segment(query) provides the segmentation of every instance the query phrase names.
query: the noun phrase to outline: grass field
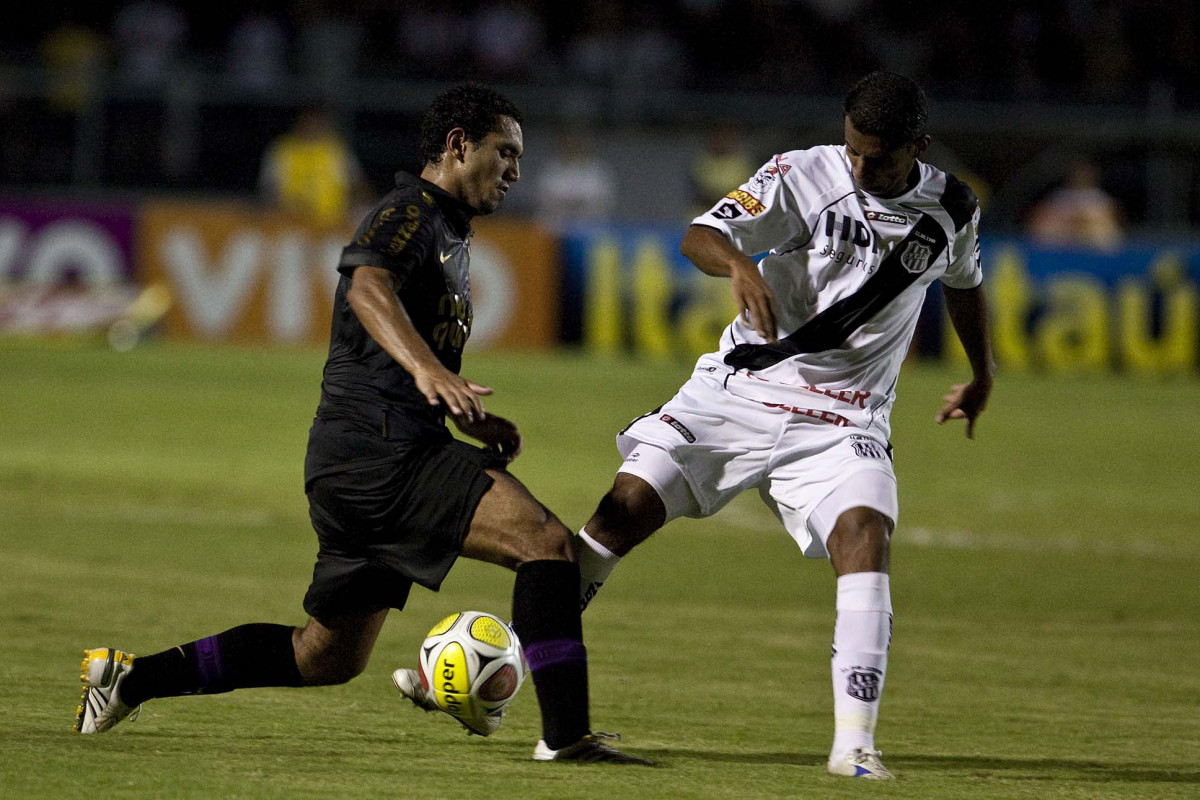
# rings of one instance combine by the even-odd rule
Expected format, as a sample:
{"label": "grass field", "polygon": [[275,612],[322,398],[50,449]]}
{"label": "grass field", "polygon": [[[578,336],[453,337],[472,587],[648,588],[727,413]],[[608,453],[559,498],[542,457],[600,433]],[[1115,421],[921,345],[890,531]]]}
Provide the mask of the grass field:
{"label": "grass field", "polygon": [[[412,663],[424,630],[450,611],[473,607],[508,615],[511,575],[497,568],[463,562],[438,595],[415,589],[407,611],[391,616],[367,673],[346,686],[153,701],[138,720],[102,737],[72,734],[81,648],[109,644],[147,653],[249,621],[303,622],[300,604],[315,550],[301,487],[302,452],[318,389],[322,353],[152,346],[124,356],[88,347],[0,342],[0,797],[439,798],[757,798],[796,797],[999,798],[1200,797],[1200,383],[1002,376],[974,443],[931,420],[954,374],[927,366],[905,370],[893,424],[902,511],[891,566],[896,626],[878,739],[898,782],[872,784],[828,777],[823,766],[831,732],[829,665],[834,583],[828,564],[804,560],[756,498],[744,497],[713,520],[675,522],[624,563],[585,616],[595,728],[622,731],[626,749],[661,761],[655,770],[535,764],[528,760],[540,726],[532,690],[518,697],[501,732],[487,740],[465,737],[452,721],[409,708],[389,685],[391,669]],[[597,363],[573,357],[475,356],[465,374],[496,387],[488,408],[521,424],[527,448],[512,470],[572,527],[584,522],[619,462],[611,437],[630,418],[668,398],[690,367]]]}

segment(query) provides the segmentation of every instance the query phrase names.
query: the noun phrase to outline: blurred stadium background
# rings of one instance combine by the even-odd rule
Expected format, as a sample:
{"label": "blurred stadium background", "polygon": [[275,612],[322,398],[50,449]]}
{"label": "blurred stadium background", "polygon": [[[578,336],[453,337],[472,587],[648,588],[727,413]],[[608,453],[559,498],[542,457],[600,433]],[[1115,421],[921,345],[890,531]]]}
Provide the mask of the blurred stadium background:
{"label": "blurred stadium background", "polygon": [[[11,656],[0,665],[0,692],[16,711],[4,717],[0,783],[22,796],[71,796],[108,788],[128,796],[377,796],[412,778],[406,796],[448,797],[445,761],[476,759],[453,789],[495,794],[487,771],[525,798],[570,795],[567,784],[524,772],[537,713],[523,696],[503,738],[467,748],[448,727],[399,716],[381,684],[435,620],[454,607],[505,608],[508,576],[467,565],[392,621],[366,678],[324,693],[336,715],[285,692],[166,706],[120,736],[139,747],[66,741],[76,647],[104,644],[153,648],[241,621],[249,609],[294,622],[313,550],[299,487],[304,435],[316,401],[339,247],[398,167],[416,171],[418,116],[437,91],[465,78],[496,84],[526,110],[524,176],[498,214],[479,221],[472,266],[477,314],[464,373],[498,387],[490,407],[522,424],[528,442],[517,473],[571,525],[581,524],[617,466],[610,433],[671,393],[733,314],[724,283],[702,279],[677,253],[685,224],[776,152],[841,141],[841,97],[856,77],[880,67],[922,82],[933,101],[931,161],[973,184],[983,203],[984,257],[1001,379],[975,444],[929,424],[942,390],[965,373],[932,292],[903,379],[895,426],[905,534],[896,544],[898,636],[881,734],[907,782],[894,796],[961,797],[965,779],[978,797],[1187,797],[1200,781],[1200,629],[1196,621],[1200,466],[1200,4],[1183,0],[1024,0],[992,3],[805,0],[280,2],[45,2],[0,26],[0,562],[0,628]],[[578,778],[593,796],[776,796],[807,780],[836,793],[823,775],[832,576],[800,559],[757,505],[740,502],[711,522],[680,522],[633,559],[587,616],[599,721],[623,726],[674,770],[651,778]],[[795,666],[806,687],[798,694],[785,671],[755,672],[757,658]],[[293,722],[320,736],[330,752],[295,743]],[[749,673],[766,701],[739,704]]]}
{"label": "blurred stadium background", "polygon": [[[0,331],[29,332],[93,326],[129,298],[131,286],[161,286],[173,300],[165,331],[171,336],[318,343],[324,338],[330,257],[361,208],[387,189],[396,168],[417,169],[415,125],[426,102],[451,81],[468,77],[495,83],[516,98],[528,114],[524,184],[500,216],[482,225],[476,346],[632,345],[655,356],[703,350],[727,316],[721,293],[696,280],[674,249],[684,222],[774,153],[840,140],[840,98],[854,78],[876,67],[902,71],[924,83],[934,102],[932,161],[966,179],[984,200],[989,270],[995,289],[1002,365],[1188,373],[1196,371],[1196,228],[1200,223],[1200,12],[1196,4],[1172,0],[1072,0],[978,4],[860,0],[593,2],[263,2],[211,6],[142,0],[130,3],[49,3],[0,33]],[[940,351],[940,326],[932,313],[917,343],[929,355]],[[138,319],[153,318],[165,296],[144,297]],[[46,288],[97,288],[86,301]]]}

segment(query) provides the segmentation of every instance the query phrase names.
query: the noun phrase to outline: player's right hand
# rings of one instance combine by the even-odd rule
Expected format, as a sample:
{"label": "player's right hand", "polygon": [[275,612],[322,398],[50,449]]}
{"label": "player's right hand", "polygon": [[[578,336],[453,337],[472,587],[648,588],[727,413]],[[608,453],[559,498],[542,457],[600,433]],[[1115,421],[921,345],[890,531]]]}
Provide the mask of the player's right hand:
{"label": "player's right hand", "polygon": [[435,406],[444,403],[449,413],[455,417],[469,422],[483,418],[485,414],[480,396],[490,395],[493,391],[490,387],[482,385],[456,374],[438,363],[413,372],[414,381],[418,389],[426,398],[430,405]]}
{"label": "player's right hand", "polygon": [[935,422],[940,425],[949,419],[966,419],[966,435],[969,439],[973,438],[974,425],[977,418],[985,408],[992,388],[991,378],[977,378],[968,383],[953,385],[951,391],[943,397],[945,404],[935,417]]}
{"label": "player's right hand", "polygon": [[778,341],[776,322],[775,305],[773,293],[753,262],[747,259],[745,263],[732,269],[730,274],[733,299],[743,316],[768,343]]}

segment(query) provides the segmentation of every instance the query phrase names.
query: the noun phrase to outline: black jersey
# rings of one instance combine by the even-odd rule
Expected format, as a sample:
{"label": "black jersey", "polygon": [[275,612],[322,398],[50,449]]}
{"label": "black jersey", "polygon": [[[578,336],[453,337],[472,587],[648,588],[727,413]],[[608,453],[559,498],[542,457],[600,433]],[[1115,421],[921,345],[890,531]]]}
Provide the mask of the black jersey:
{"label": "black jersey", "polygon": [[328,359],[324,369],[319,416],[370,416],[386,409],[389,419],[401,418],[414,437],[429,433],[431,429],[444,429],[444,408],[429,405],[410,375],[366,331],[346,299],[355,267],[370,266],[392,271],[399,280],[398,299],[420,335],[447,370],[460,372],[461,354],[471,329],[472,313],[468,267],[473,208],[423,179],[401,171],[396,176],[396,185],[361,223],[351,244],[344,249],[337,269],[342,274],[335,298]]}

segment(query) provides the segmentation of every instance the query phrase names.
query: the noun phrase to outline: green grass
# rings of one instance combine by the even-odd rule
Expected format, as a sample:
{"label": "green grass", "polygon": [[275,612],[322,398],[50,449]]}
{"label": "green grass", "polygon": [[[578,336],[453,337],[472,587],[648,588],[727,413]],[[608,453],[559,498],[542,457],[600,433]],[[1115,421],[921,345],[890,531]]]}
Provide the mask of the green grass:
{"label": "green grass", "polygon": [[[595,727],[623,731],[627,749],[662,761],[661,770],[536,765],[528,760],[540,726],[533,691],[522,692],[499,734],[487,740],[464,737],[453,722],[407,708],[388,683],[390,669],[412,663],[424,631],[449,611],[470,607],[507,614],[512,576],[496,567],[459,563],[439,595],[416,590],[405,613],[391,615],[366,674],[346,686],[306,690],[265,690],[151,702],[139,721],[95,738],[71,734],[81,647],[111,644],[146,653],[248,621],[303,622],[300,606],[315,550],[301,487],[303,450],[320,378],[321,353],[156,346],[121,355],[87,347],[0,341],[0,795],[6,797],[447,798],[1069,797],[1195,797],[1200,794],[1200,498],[1200,383],[1003,375],[974,442],[931,419],[955,374],[929,367],[906,369],[893,425],[902,512],[892,558],[896,631],[878,735],[888,765],[902,777],[892,785],[866,785],[825,775],[832,706],[828,661],[835,584],[827,563],[806,561],[757,500],[746,496],[713,520],[676,522],[624,562],[586,616]],[[584,522],[619,463],[611,437],[627,420],[669,398],[690,367],[596,363],[577,356],[469,357],[467,375],[496,388],[488,408],[521,424],[527,447],[513,471],[572,527]]]}

